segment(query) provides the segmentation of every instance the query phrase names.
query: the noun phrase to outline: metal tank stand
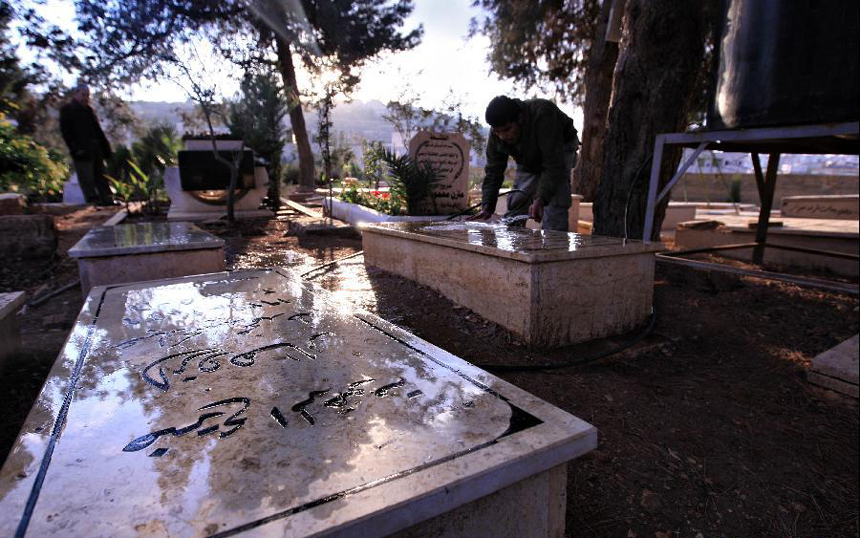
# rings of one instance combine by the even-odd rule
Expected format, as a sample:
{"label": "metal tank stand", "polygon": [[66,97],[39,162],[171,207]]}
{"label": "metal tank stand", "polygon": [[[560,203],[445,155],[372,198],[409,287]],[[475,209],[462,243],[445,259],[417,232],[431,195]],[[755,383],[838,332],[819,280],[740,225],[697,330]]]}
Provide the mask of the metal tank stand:
{"label": "metal tank stand", "polygon": [[[743,245],[731,245],[732,248],[754,248],[753,260],[757,265],[762,263],[765,247],[786,248],[781,246],[766,243],[769,220],[772,207],[780,155],[784,153],[813,154],[860,154],[860,122],[747,129],[743,130],[711,131],[660,134],[656,136],[647,201],[643,240],[650,243],[654,224],[655,207],[671,190],[705,149],[733,152],[751,153],[761,204],[755,242]],[[658,192],[664,146],[678,146],[694,148],[692,155],[684,161],[669,182]],[[759,154],[769,154],[767,170],[763,174]],[[830,252],[804,248],[811,253],[831,256]],[[714,246],[713,251],[722,249]]]}

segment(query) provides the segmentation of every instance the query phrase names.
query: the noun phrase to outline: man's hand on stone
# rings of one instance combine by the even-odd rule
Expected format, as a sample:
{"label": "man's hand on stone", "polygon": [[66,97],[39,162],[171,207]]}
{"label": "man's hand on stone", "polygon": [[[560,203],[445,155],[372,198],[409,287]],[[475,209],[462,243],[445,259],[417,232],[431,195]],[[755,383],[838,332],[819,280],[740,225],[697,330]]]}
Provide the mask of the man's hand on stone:
{"label": "man's hand on stone", "polygon": [[492,213],[487,210],[482,209],[480,212],[467,218],[466,221],[484,221],[489,219],[492,217]]}
{"label": "man's hand on stone", "polygon": [[529,209],[529,217],[537,222],[541,222],[543,216],[544,208],[543,204],[540,199],[536,198],[530,206]]}

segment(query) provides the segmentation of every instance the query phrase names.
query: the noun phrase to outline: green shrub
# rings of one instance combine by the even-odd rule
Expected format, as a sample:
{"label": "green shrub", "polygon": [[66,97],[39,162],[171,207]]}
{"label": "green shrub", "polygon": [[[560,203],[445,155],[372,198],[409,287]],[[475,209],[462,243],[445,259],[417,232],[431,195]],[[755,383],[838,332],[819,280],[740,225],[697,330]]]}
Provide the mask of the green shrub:
{"label": "green shrub", "polygon": [[[380,158],[388,168],[389,181],[392,198],[397,197],[402,198],[405,202],[408,215],[414,215],[437,214],[436,201],[433,194],[435,186],[442,179],[434,168],[427,162],[420,164],[415,162],[407,155],[398,156],[385,148],[380,154]],[[429,198],[430,204],[425,203]]]}
{"label": "green shrub", "polygon": [[0,192],[19,192],[30,197],[48,201],[61,199],[63,183],[68,174],[68,169],[59,155],[52,155],[42,146],[36,143],[31,137],[17,133],[13,125],[0,113]]}

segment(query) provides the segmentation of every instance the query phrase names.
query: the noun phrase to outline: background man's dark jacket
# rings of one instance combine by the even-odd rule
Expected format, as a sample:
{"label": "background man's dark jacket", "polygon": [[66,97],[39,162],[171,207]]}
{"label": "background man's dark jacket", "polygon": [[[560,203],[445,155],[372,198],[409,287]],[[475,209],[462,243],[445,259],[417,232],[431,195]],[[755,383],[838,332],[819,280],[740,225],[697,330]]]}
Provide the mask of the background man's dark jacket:
{"label": "background man's dark jacket", "polygon": [[[60,108],[60,127],[63,138],[66,143],[73,158],[77,160],[87,160],[99,157],[108,157],[112,153],[110,145],[100,125],[92,107],[88,105],[84,105],[75,100],[73,100]],[[102,154],[97,156],[94,152],[99,152]]]}
{"label": "background man's dark jacket", "polygon": [[544,99],[533,99],[525,101],[516,100],[520,105],[523,116],[520,126],[520,137],[515,145],[504,144],[496,135],[491,134],[487,143],[485,177],[482,189],[482,207],[494,212],[499,189],[503,182],[509,155],[528,173],[540,174],[540,178],[536,198],[540,199],[544,206],[548,204],[560,183],[571,180],[566,172],[564,160],[564,146],[578,136],[572,120],[553,103]]}

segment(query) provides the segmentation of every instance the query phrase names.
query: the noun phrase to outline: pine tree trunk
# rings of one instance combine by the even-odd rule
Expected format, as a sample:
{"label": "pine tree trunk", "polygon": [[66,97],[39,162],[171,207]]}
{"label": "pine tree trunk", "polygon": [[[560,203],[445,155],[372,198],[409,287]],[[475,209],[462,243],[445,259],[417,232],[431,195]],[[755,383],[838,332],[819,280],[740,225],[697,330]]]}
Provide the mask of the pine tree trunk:
{"label": "pine tree trunk", "polygon": [[291,95],[290,110],[290,116],[291,124],[296,141],[299,163],[299,182],[301,190],[312,191],[315,186],[314,158],[309,139],[297,87],[295,70],[289,44],[280,38],[276,37],[279,68],[287,92]]}
{"label": "pine tree trunk", "polygon": [[[684,131],[693,96],[695,83],[702,70],[706,38],[712,27],[714,0],[627,0],[625,32],[614,83],[614,95],[604,147],[604,166],[594,205],[594,234],[642,239],[649,178],[656,134]],[[677,167],[681,154],[679,150],[664,151],[660,182],[665,184]],[[655,217],[654,239],[658,238],[668,199],[668,195],[658,207]]]}
{"label": "pine tree trunk", "polygon": [[613,75],[618,55],[618,43],[606,41],[605,37],[610,11],[613,4],[612,0],[604,0],[592,43],[588,53],[588,62],[585,75],[585,85],[586,91],[584,107],[584,122],[581,147],[577,164],[573,172],[573,192],[582,195],[585,201],[590,202],[594,200],[601,173],[603,162],[603,148],[612,91]]}

